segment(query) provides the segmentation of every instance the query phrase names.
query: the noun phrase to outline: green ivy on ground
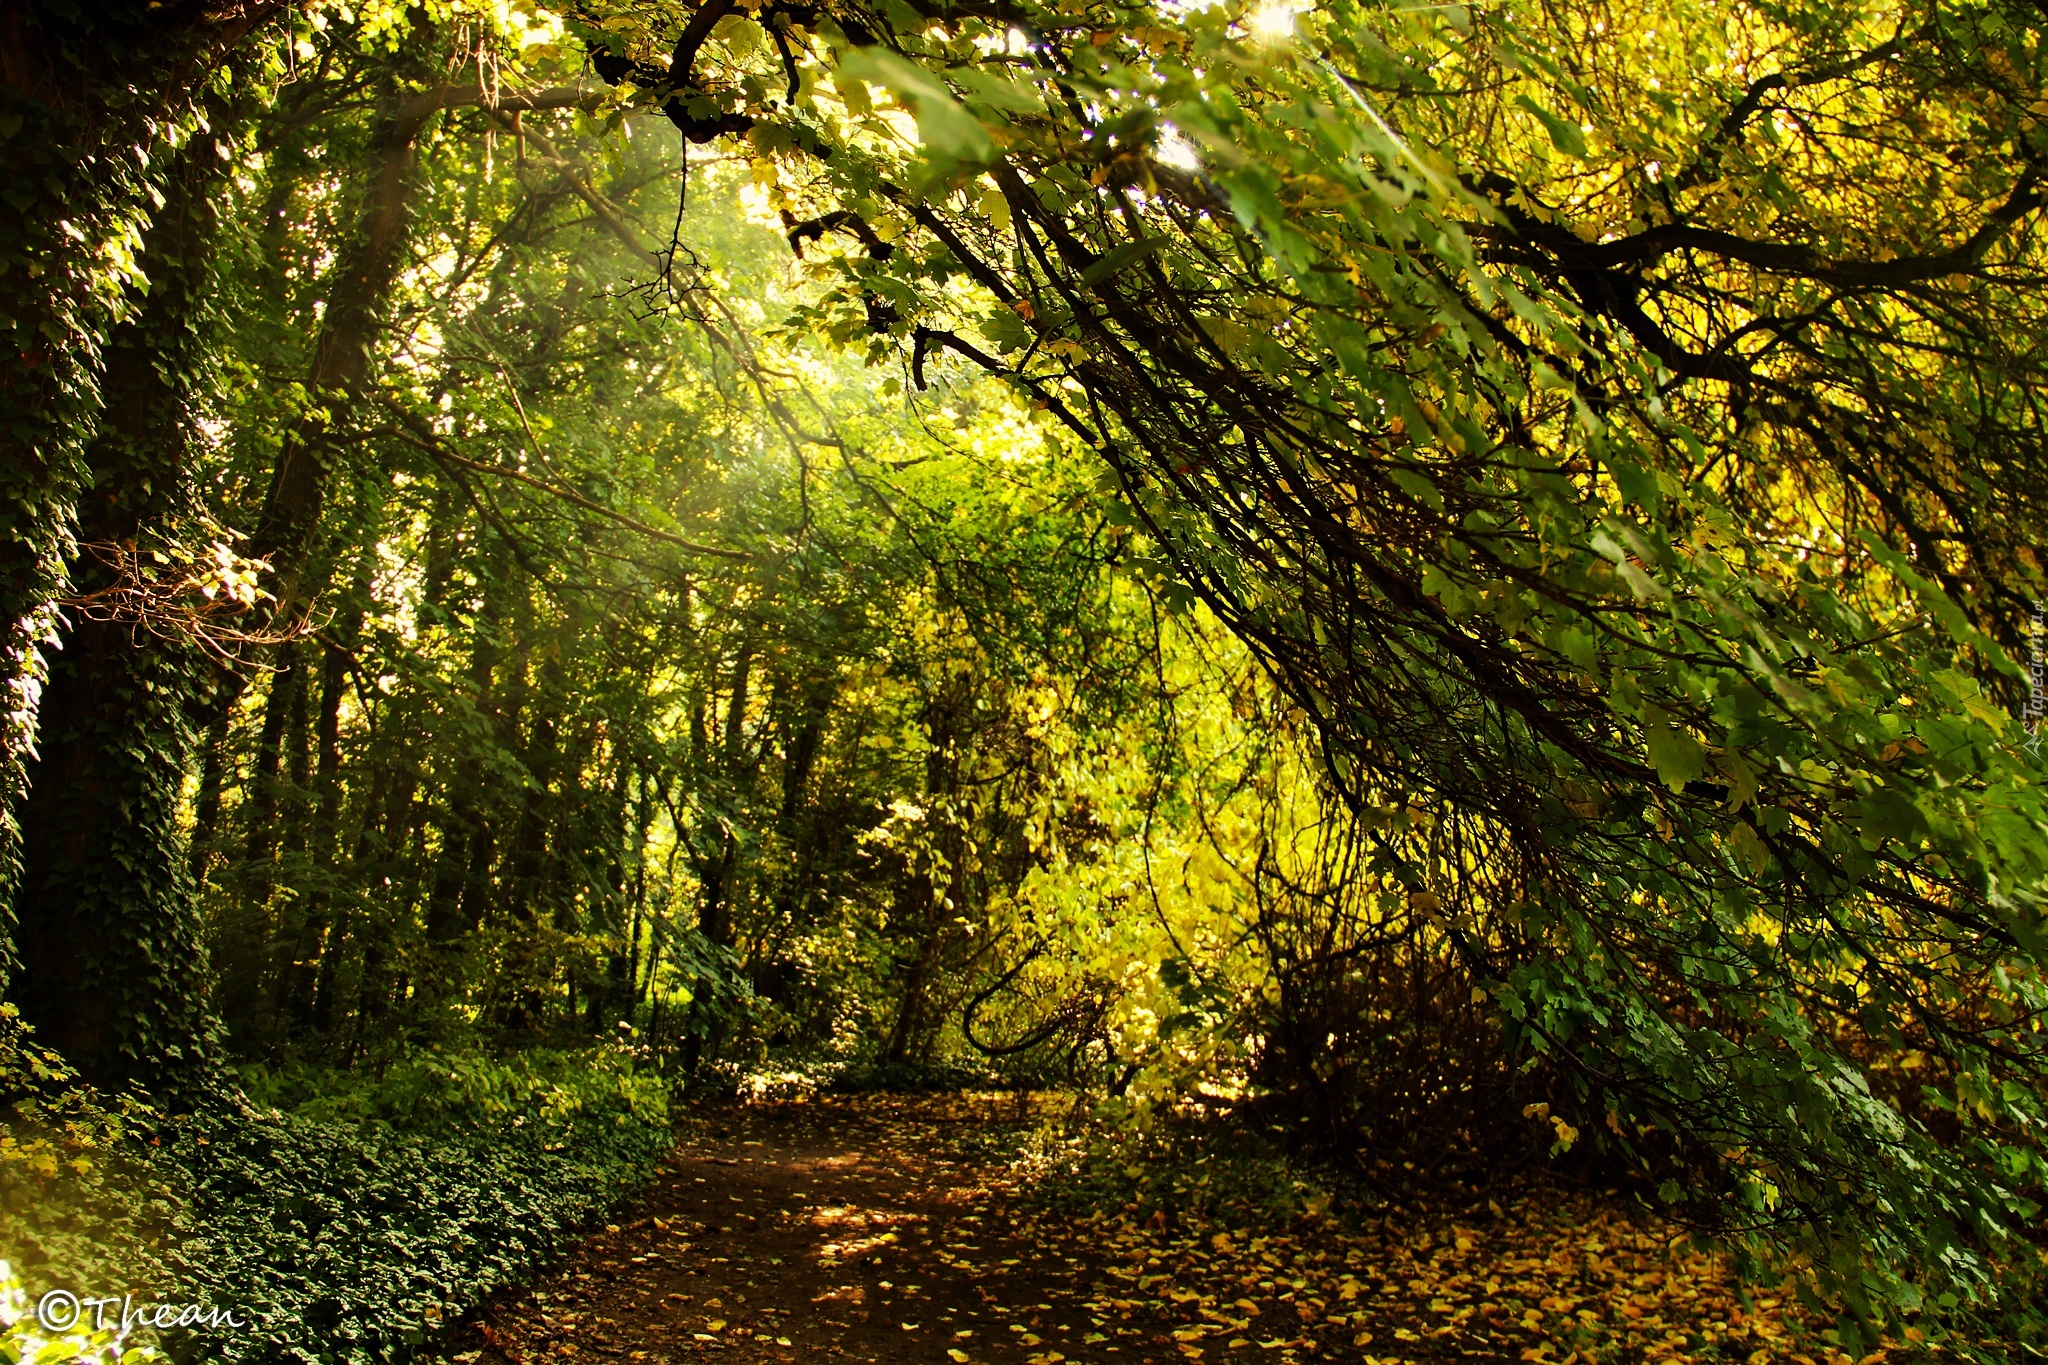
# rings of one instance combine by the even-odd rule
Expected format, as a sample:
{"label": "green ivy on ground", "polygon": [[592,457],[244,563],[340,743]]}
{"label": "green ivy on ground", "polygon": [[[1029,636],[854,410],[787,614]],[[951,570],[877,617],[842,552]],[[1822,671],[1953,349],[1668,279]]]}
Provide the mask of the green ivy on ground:
{"label": "green ivy on ground", "polygon": [[7,1121],[0,1138],[0,1234],[31,1297],[53,1287],[231,1308],[251,1329],[208,1335],[167,1331],[163,1344],[173,1356],[255,1365],[277,1362],[395,1362],[409,1358],[452,1320],[560,1251],[640,1188],[672,1144],[665,1085],[617,1049],[519,1054],[507,1059],[408,1050],[364,1072],[252,1072],[245,1087],[219,1093],[178,1118],[164,1118],[133,1100],[112,1101],[83,1085],[56,1054],[40,1049],[11,1013],[0,1014],[0,1095]]}
{"label": "green ivy on ground", "polygon": [[567,1246],[579,1231],[633,1193],[670,1146],[667,1126],[628,1112],[593,1110],[559,1127],[435,1138],[286,1116],[206,1116],[187,1125],[171,1159],[191,1181],[194,1235],[173,1253],[177,1282],[196,1298],[234,1306],[261,1326],[247,1333],[206,1343],[219,1360],[234,1362],[391,1362],[405,1359],[448,1322]]}

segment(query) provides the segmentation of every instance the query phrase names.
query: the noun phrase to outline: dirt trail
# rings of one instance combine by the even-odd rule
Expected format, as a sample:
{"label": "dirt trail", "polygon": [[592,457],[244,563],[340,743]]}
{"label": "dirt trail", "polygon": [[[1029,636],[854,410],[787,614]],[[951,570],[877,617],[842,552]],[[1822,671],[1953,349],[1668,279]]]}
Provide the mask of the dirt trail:
{"label": "dirt trail", "polygon": [[1131,1361],[1182,1358],[1175,1350],[1149,1351],[1108,1337],[1083,1305],[1095,1276],[1079,1256],[1045,1265],[1043,1251],[1008,1234],[1003,1192],[989,1187],[987,1168],[950,1150],[948,1127],[987,1122],[1003,1110],[986,1102],[945,1106],[814,1103],[735,1106],[714,1112],[703,1136],[685,1144],[667,1163],[657,1184],[617,1227],[593,1238],[555,1274],[495,1305],[464,1329],[456,1361],[519,1365],[589,1356],[651,1361],[715,1358],[738,1365],[818,1357],[883,1362]]}
{"label": "dirt trail", "polygon": [[576,1365],[580,1361],[787,1363],[820,1359],[908,1365],[1132,1365],[1136,1362],[1285,1365],[1482,1360],[1567,1365],[1613,1362],[1855,1365],[1814,1340],[1789,1301],[1747,1292],[1720,1258],[1679,1248],[1671,1228],[1632,1217],[1612,1199],[1540,1185],[1459,1206],[1413,1204],[1364,1230],[1314,1221],[1262,1230],[1141,1213],[1138,1205],[1059,1212],[1031,1205],[1007,1161],[989,1155],[989,1139],[1018,1117],[1005,1101],[874,1097],[697,1110],[698,1131],[681,1144],[646,1197],[541,1281],[505,1296],[460,1329],[456,1365]]}

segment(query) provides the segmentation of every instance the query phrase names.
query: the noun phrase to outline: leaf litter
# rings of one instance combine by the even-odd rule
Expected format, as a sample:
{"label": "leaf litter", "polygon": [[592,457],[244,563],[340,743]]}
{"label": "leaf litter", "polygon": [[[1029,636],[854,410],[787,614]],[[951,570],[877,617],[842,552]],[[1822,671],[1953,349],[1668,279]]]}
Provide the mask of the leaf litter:
{"label": "leaf litter", "polygon": [[[1367,1365],[1472,1359],[1574,1365],[1610,1362],[1850,1365],[1790,1292],[1743,1285],[1726,1258],[1690,1247],[1677,1230],[1593,1193],[1531,1177],[1511,1196],[1452,1210],[1414,1199],[1359,1226],[1321,1213],[1286,1220],[1160,1209],[1087,1191],[1094,1207],[1079,1206],[1053,1166],[1021,1139],[1031,1127],[1003,1096],[869,1096],[697,1107],[681,1144],[642,1203],[538,1282],[504,1296],[460,1326],[447,1356],[459,1365],[518,1365],[595,1360],[793,1365],[799,1359],[1006,1365],[1347,1361]],[[1884,1348],[1862,1362],[1901,1358]]]}

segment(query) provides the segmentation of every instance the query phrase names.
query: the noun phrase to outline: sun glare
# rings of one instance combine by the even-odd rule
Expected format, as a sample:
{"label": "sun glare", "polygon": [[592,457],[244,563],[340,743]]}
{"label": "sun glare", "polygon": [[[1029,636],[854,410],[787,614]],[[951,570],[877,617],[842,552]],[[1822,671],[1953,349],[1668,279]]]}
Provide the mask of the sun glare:
{"label": "sun glare", "polygon": [[1280,45],[1293,40],[1296,17],[1309,7],[1298,0],[1266,0],[1248,13],[1245,21],[1248,32],[1254,41],[1263,45]]}
{"label": "sun glare", "polygon": [[1178,129],[1169,124],[1164,126],[1154,153],[1156,160],[1165,165],[1191,172],[1199,171],[1202,167],[1200,154],[1192,142]]}

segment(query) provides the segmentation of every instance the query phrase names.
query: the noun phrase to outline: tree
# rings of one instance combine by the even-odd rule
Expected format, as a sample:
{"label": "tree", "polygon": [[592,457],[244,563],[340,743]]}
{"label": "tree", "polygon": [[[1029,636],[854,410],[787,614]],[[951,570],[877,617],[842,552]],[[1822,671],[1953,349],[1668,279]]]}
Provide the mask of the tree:
{"label": "tree", "polygon": [[13,904],[20,874],[20,814],[47,652],[58,626],[57,602],[73,551],[77,499],[93,480],[84,458],[103,409],[102,376],[110,336],[142,299],[146,277],[136,261],[180,147],[205,126],[200,106],[234,52],[280,8],[273,3],[167,6],[119,0],[84,10],[68,3],[15,6],[0,26],[0,116],[9,128],[0,160],[10,212],[0,234],[0,316],[9,333],[0,350],[0,389],[11,415],[0,443],[0,517],[0,794],[0,900]]}
{"label": "tree", "polygon": [[[92,191],[145,197],[148,209],[108,207],[110,228],[138,234],[94,266],[121,284],[104,309],[112,332],[68,344],[63,364],[84,364],[65,389],[109,406],[105,427],[71,455],[36,454],[48,477],[29,498],[46,525],[9,543],[28,554],[40,534],[53,537],[21,578],[28,617],[63,605],[74,620],[46,642],[56,646],[37,732],[40,757],[16,768],[30,789],[6,800],[7,820],[25,822],[8,883],[23,1012],[95,1082],[119,1085],[164,1062],[189,1062],[207,1035],[204,962],[178,809],[196,734],[219,732],[261,663],[267,637],[286,641],[309,621],[320,582],[308,578],[327,486],[345,462],[336,442],[368,385],[380,330],[411,241],[417,140],[444,109],[480,100],[478,86],[448,83],[432,26],[411,27],[393,53],[364,41],[388,35],[395,16],[370,12],[337,35],[342,79],[310,78],[263,116],[265,137],[247,139],[276,74],[262,60],[224,57],[261,11],[163,33],[159,19],[109,14],[108,32],[51,18],[34,29],[61,61],[81,62],[76,97],[145,71],[168,84],[201,82],[189,108],[135,110],[150,132],[137,143],[137,179]],[[292,134],[359,79],[381,91],[381,105],[369,121],[343,120],[365,143],[350,149],[354,174],[336,214],[344,248],[319,285],[323,307],[292,412],[263,451],[274,461],[259,511],[199,498],[194,487],[219,456],[199,430],[226,320],[214,292],[242,284],[213,271],[228,171],[255,163],[291,164]],[[336,723],[341,681],[332,644],[317,666],[286,642],[259,764],[271,779],[258,804],[273,800],[287,737],[302,754],[316,688],[323,735]],[[111,135],[85,107],[64,105],[11,145],[31,156],[51,156],[50,137]],[[218,606],[228,615],[210,659],[190,627]],[[71,238],[59,230],[42,280],[86,267],[62,262]],[[515,107],[564,107],[578,93],[556,89]],[[197,75],[148,64],[202,60],[226,63]],[[266,863],[274,828],[256,821],[255,862]],[[261,572],[272,601],[255,611],[250,576]],[[65,543],[86,545],[67,591]],[[57,424],[67,431],[97,420],[84,406]],[[44,399],[23,397],[19,437]],[[24,688],[40,666],[31,651],[19,657]],[[227,527],[238,522],[255,533],[239,544]],[[301,822],[290,822],[286,837],[307,844]],[[95,40],[113,44],[90,59],[81,55]]]}
{"label": "tree", "polygon": [[198,645],[156,614],[170,604],[130,605],[143,564],[184,561],[191,532],[204,524],[194,486],[202,437],[195,418],[208,386],[215,313],[210,304],[221,189],[233,150],[214,134],[202,132],[179,149],[141,253],[151,276],[107,341],[100,387],[109,415],[82,458],[92,477],[75,516],[85,555],[73,577],[73,622],[59,637],[39,720],[38,753],[29,767],[14,948],[23,973],[12,994],[27,1021],[97,1083],[118,1084],[153,1066],[190,1064],[205,1042],[205,964],[178,825],[182,783],[212,665]]}

